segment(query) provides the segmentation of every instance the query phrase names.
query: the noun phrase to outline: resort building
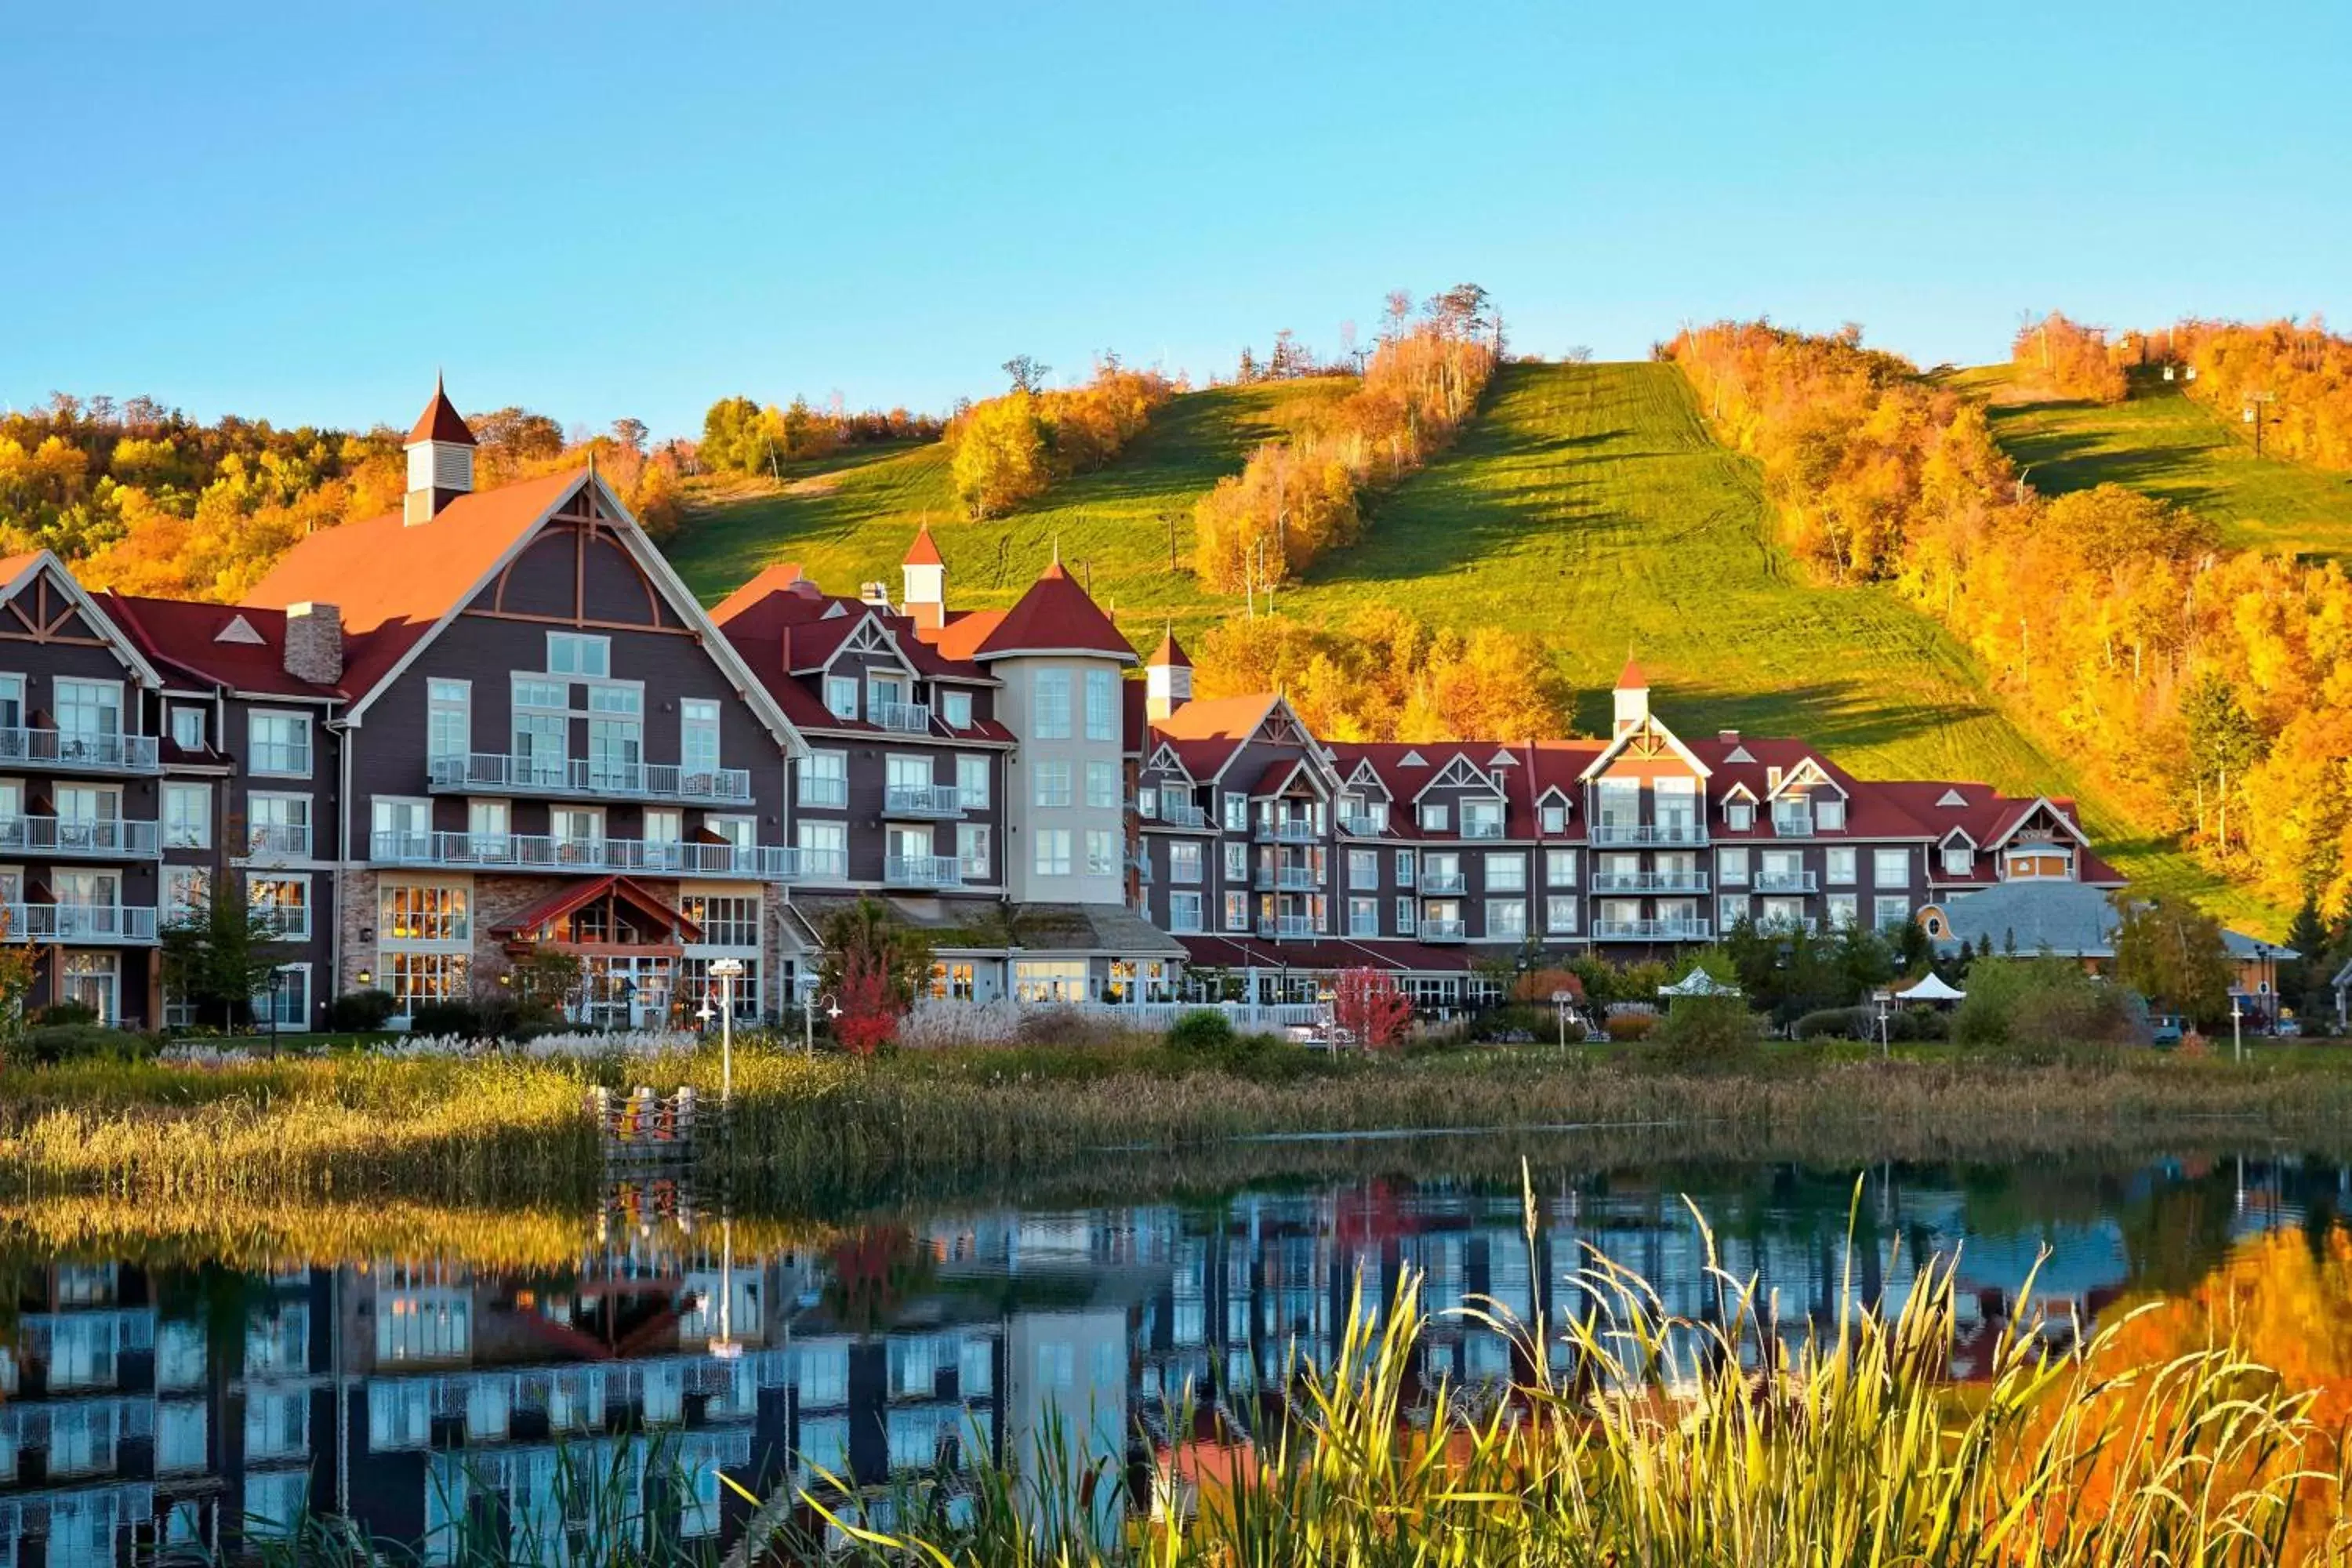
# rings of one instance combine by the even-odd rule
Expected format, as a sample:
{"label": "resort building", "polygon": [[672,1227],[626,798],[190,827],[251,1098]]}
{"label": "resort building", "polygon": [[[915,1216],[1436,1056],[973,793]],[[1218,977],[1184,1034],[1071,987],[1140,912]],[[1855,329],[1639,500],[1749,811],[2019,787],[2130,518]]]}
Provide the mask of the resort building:
{"label": "resort building", "polygon": [[122,1023],[187,1021],[163,984],[161,936],[228,879],[281,937],[260,1013],[288,1031],[317,1026],[333,995],[375,986],[393,994],[397,1016],[498,984],[517,963],[550,948],[580,959],[583,1021],[639,1027],[693,1016],[725,989],[743,1019],[796,1016],[835,915],[869,896],[930,937],[939,996],[1161,1008],[1201,997],[1307,1006],[1339,969],[1381,969],[1436,1009],[1492,994],[1495,961],[1579,951],[1664,956],[1746,923],[1783,931],[1949,919],[1983,889],[2061,885],[2089,896],[2118,885],[2065,799],[2005,797],[1981,784],[1860,782],[1804,741],[1675,732],[1633,663],[1618,679],[1609,736],[1374,744],[1323,741],[1279,693],[1195,699],[1191,661],[1171,634],[1145,659],[1057,558],[1006,610],[950,607],[950,563],[926,529],[911,542],[899,581],[838,595],[777,563],[706,612],[591,466],[476,491],[474,435],[438,387],[408,437],[409,489],[400,510],[301,539],[236,605],[89,593],[45,552],[0,561],[0,897],[8,939],[42,947],[36,1005],[69,997]]}

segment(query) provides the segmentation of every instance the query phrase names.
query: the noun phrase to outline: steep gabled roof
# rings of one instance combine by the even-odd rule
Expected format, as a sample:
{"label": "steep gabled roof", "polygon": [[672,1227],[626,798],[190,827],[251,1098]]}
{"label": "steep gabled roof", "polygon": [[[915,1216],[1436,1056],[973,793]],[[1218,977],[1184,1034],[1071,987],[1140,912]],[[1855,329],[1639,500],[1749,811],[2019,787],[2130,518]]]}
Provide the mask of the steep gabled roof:
{"label": "steep gabled roof", "polygon": [[945,563],[929,530],[927,521],[919,526],[919,531],[903,561],[904,565],[943,566]]}
{"label": "steep gabled roof", "polygon": [[478,443],[468,426],[447,398],[440,378],[436,376],[435,393],[407,437],[408,446],[431,441],[474,447]]}
{"label": "steep gabled roof", "polygon": [[[50,628],[77,613],[107,645],[109,651],[144,685],[152,689],[163,685],[163,679],[137,638],[110,615],[107,609],[51,552],[45,549],[0,557],[0,605],[8,605],[9,612],[37,631],[48,629],[40,624],[45,616]],[[12,602],[46,577],[58,588],[62,608],[51,606],[26,618],[23,608]],[[47,589],[38,595],[47,605]]]}
{"label": "steep gabled roof", "polygon": [[1050,565],[971,654],[977,662],[1030,654],[1081,653],[1110,657],[1129,664],[1136,662],[1134,650],[1108,617],[1057,560]]}
{"label": "steep gabled roof", "polygon": [[[347,695],[342,684],[318,685],[288,673],[284,662],[286,616],[284,611],[118,595],[109,591],[101,596],[118,624],[163,668],[183,671],[201,685],[216,685],[238,691],[295,697],[340,699]],[[242,625],[249,636],[223,635]],[[344,657],[351,658],[352,647],[347,640]]]}

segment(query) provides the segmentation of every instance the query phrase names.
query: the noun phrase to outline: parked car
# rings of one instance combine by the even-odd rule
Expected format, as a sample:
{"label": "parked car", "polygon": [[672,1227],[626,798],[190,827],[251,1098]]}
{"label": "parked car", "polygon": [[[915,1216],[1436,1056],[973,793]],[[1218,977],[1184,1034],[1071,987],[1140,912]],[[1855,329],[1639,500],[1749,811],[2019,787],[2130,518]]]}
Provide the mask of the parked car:
{"label": "parked car", "polygon": [[2152,1036],[2151,1044],[2158,1047],[2168,1048],[2179,1046],[2184,1035],[2184,1022],[2179,1015],[2166,1014],[2154,1016],[2151,1020]]}

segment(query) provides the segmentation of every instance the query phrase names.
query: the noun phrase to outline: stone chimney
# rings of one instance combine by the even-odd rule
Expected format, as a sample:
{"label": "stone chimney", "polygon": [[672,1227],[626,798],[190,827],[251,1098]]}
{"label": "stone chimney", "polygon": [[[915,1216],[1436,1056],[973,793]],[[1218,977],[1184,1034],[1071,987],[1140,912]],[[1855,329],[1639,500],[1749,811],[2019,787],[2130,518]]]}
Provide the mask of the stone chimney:
{"label": "stone chimney", "polygon": [[343,670],[343,637],[339,608],[333,605],[305,601],[289,605],[285,612],[284,668],[289,675],[315,685],[334,687],[340,680]]}

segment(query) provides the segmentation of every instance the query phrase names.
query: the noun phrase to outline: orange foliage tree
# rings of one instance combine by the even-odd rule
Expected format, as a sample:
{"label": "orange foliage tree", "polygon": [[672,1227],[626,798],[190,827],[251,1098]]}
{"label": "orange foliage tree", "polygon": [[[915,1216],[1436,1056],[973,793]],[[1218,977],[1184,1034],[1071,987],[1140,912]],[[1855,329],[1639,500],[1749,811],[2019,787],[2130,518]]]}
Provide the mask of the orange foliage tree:
{"label": "orange foliage tree", "polygon": [[972,518],[997,517],[1037,498],[1059,479],[1103,467],[1147,426],[1152,415],[1176,390],[1175,384],[1157,372],[1129,369],[1114,356],[1105,356],[1086,385],[1067,390],[1034,390],[1025,385],[963,410],[947,427],[951,472],[958,496]]}
{"label": "orange foliage tree", "polygon": [[1989,668],[2000,690],[2144,829],[2187,835],[2210,862],[2284,906],[2310,900],[2333,914],[2352,903],[2352,584],[2339,565],[2223,550],[2206,520],[2114,485],[2046,500],[2030,491],[1991,438],[1981,405],[1928,384],[1905,361],[1862,348],[1855,333],[1811,338],[1760,323],[1725,323],[1685,333],[1666,346],[1726,440],[1759,458],[1789,544],[1823,574],[1840,580],[1883,579],[1950,626]]}
{"label": "orange foliage tree", "polygon": [[1409,324],[1398,310],[1354,391],[1337,400],[1302,399],[1293,406],[1293,426],[1286,440],[1263,444],[1240,474],[1222,479],[1195,507],[1195,572],[1205,584],[1220,593],[1288,581],[1324,552],[1353,542],[1360,531],[1362,497],[1421,466],[1448,443],[1476,407],[1499,354],[1486,292],[1465,284],[1427,301],[1421,321]]}
{"label": "orange foliage tree", "polygon": [[2252,398],[2261,398],[2264,453],[2331,469],[2352,469],[2352,339],[2328,332],[2319,317],[2302,322],[2286,319],[2261,324],[2189,321],[2150,337],[2151,352],[2180,361],[2197,374],[2183,384],[2189,395],[2212,406],[2225,420],[2242,420]]}
{"label": "orange foliage tree", "polygon": [[2105,329],[2084,326],[2054,310],[2040,321],[2021,327],[2012,343],[2012,363],[2060,396],[2108,404],[2122,401],[2129,390],[2125,367],[2126,351],[2109,342]]}
{"label": "orange foliage tree", "polygon": [[1567,691],[1539,639],[1488,626],[1468,635],[1433,629],[1400,607],[1367,606],[1336,626],[1313,626],[1276,615],[1222,622],[1202,637],[1195,659],[1199,694],[1213,697],[1281,689],[1316,733],[1335,741],[1434,741],[1471,737],[1513,741],[1567,733]]}

